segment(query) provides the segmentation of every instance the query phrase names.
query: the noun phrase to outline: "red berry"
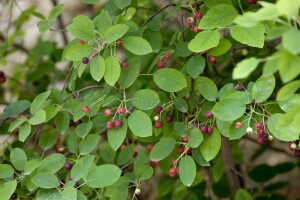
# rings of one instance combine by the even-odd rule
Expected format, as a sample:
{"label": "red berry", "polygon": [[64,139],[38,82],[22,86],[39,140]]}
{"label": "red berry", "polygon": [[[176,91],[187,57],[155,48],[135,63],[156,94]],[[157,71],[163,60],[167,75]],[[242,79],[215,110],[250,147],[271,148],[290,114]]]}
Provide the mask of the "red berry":
{"label": "red berry", "polygon": [[209,61],[211,64],[215,64],[216,62],[216,57],[214,56],[210,56]]}
{"label": "red berry", "polygon": [[185,147],[180,145],[177,150],[179,154],[181,154],[185,151]]}
{"label": "red berry", "polygon": [[294,155],[297,157],[300,157],[300,150],[299,149],[294,151]]}
{"label": "red berry", "polygon": [[123,44],[121,39],[117,41],[117,45],[120,46],[124,45]]}
{"label": "red berry", "polygon": [[83,121],[79,120],[74,122],[74,126],[77,126],[81,124],[82,122]]}
{"label": "red berry", "polygon": [[122,121],[120,120],[116,120],[114,121],[114,125],[116,128],[120,128],[122,125]]}
{"label": "red berry", "polygon": [[241,128],[242,124],[241,122],[236,122],[235,127],[237,128]]}
{"label": "red berry", "polygon": [[207,126],[207,134],[211,134],[213,131],[213,129],[209,126]]}
{"label": "red berry", "polygon": [[163,124],[162,123],[161,121],[155,121],[154,123],[154,127],[157,128],[161,128]]}
{"label": "red berry", "polygon": [[89,107],[88,106],[84,106],[82,109],[83,112],[85,113],[89,112]]}
{"label": "red berry", "polygon": [[255,128],[257,129],[261,129],[262,127],[262,123],[259,122],[255,122]]}
{"label": "red berry", "polygon": [[153,147],[153,145],[152,144],[148,144],[146,147],[146,151],[148,152],[152,152],[151,151]]}
{"label": "red berry", "polygon": [[173,118],[171,115],[167,115],[165,119],[167,123],[168,123],[172,122]]}
{"label": "red berry", "polygon": [[5,76],[3,71],[0,71],[0,77],[4,77]]}
{"label": "red berry", "polygon": [[82,40],[80,40],[76,43],[80,44],[84,44],[84,41]]}
{"label": "red berry", "polygon": [[264,134],[264,130],[262,129],[257,129],[257,134],[261,136]]}
{"label": "red berry", "polygon": [[110,116],[112,113],[110,109],[105,109],[104,114],[104,116]]}
{"label": "red berry", "polygon": [[108,121],[106,125],[107,128],[109,129],[113,128],[115,124],[114,123],[113,121]]}
{"label": "red berry", "polygon": [[205,118],[208,119],[214,118],[213,117],[213,115],[211,111],[207,111],[205,114]]}
{"label": "red berry", "polygon": [[187,20],[188,25],[189,24],[193,23],[194,20],[193,17],[188,17]]}
{"label": "red berry", "polygon": [[183,136],[181,139],[181,140],[183,143],[187,143],[189,138],[187,137],[189,136]]}
{"label": "red berry", "polygon": [[119,107],[117,110],[117,112],[121,115],[123,115],[125,113],[125,109],[123,107]]}
{"label": "red berry", "polygon": [[151,161],[149,162],[150,166],[154,167],[153,168],[159,165],[160,164],[159,161],[155,162],[153,161]]}
{"label": "red berry", "polygon": [[6,81],[6,77],[4,76],[2,77],[0,77],[0,83],[5,83]]}
{"label": "red berry", "polygon": [[163,62],[162,60],[158,60],[157,63],[157,69],[161,69],[162,68],[164,63]]}
{"label": "red berry", "polygon": [[170,177],[175,177],[177,174],[177,170],[174,168],[170,168],[169,173]]}
{"label": "red berry", "polygon": [[65,162],[64,169],[66,170],[70,170],[72,168],[72,164],[68,162],[66,164]]}
{"label": "red berry", "polygon": [[84,57],[82,60],[83,65],[84,64],[88,64],[89,62],[89,58],[88,57]]}
{"label": "red berry", "polygon": [[208,132],[207,126],[203,125],[200,127],[200,131],[203,133],[207,133],[207,130]]}
{"label": "red berry", "polygon": [[194,32],[197,33],[199,32],[199,30],[198,26],[194,26],[193,29]]}
{"label": "red berry", "polygon": [[167,61],[170,60],[170,54],[164,54],[163,57],[163,59]]}
{"label": "red berry", "polygon": [[126,145],[121,145],[120,148],[121,152],[122,151],[126,148]]}
{"label": "red berry", "polygon": [[202,13],[200,12],[196,12],[195,14],[195,18],[198,19],[202,19]]}
{"label": "red berry", "polygon": [[257,3],[257,0],[247,0],[248,5],[249,4],[253,4]]}
{"label": "red berry", "polygon": [[192,156],[192,152],[193,151],[189,150],[187,151],[187,155]]}
{"label": "red berry", "polygon": [[154,109],[156,114],[157,114],[161,113],[163,109],[162,106],[156,106],[155,109]]}
{"label": "red berry", "polygon": [[260,137],[259,138],[258,136],[257,141],[259,144],[264,144],[265,142],[264,138]]}
{"label": "red berry", "polygon": [[127,68],[128,67],[128,63],[125,61],[121,63],[121,67],[123,68]]}

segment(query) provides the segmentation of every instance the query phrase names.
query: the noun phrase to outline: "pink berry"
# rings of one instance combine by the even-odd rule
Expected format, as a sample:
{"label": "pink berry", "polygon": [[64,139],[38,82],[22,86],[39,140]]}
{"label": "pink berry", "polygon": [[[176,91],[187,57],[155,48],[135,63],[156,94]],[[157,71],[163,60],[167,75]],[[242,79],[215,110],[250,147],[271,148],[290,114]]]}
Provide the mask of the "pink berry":
{"label": "pink berry", "polygon": [[262,127],[262,123],[260,122],[255,122],[255,128],[257,129],[261,129]]}
{"label": "pink berry", "polygon": [[262,136],[264,134],[264,130],[261,128],[262,129],[257,129],[257,134]]}
{"label": "pink berry", "polygon": [[146,147],[146,151],[148,152],[152,152],[151,151],[153,147],[153,145],[152,144],[148,144]]}
{"label": "pink berry", "polygon": [[157,128],[161,128],[162,126],[162,122],[160,121],[155,121],[154,123],[154,127]]}
{"label": "pink berry", "polygon": [[241,128],[242,124],[241,122],[236,122],[235,127],[237,128]]}
{"label": "pink berry", "polygon": [[196,12],[195,14],[195,18],[198,19],[202,19],[202,13],[200,12]]}
{"label": "pink berry", "polygon": [[199,30],[198,26],[194,26],[193,29],[194,32],[197,33],[199,32]]}
{"label": "pink berry", "polygon": [[111,115],[112,113],[110,109],[105,109],[104,113],[104,117],[105,115],[106,117]]}
{"label": "pink berry", "polygon": [[65,170],[70,170],[72,168],[72,164],[68,162],[67,163],[66,162],[64,166]]}
{"label": "pink berry", "polygon": [[177,174],[177,170],[174,168],[170,168],[169,173],[170,177],[175,177]]}
{"label": "pink berry", "polygon": [[127,68],[128,67],[128,63],[125,61],[121,63],[121,67],[123,68]]}
{"label": "pink berry", "polygon": [[205,114],[205,118],[208,119],[214,118],[213,117],[213,115],[211,111],[207,111]]}
{"label": "pink berry", "polygon": [[214,56],[210,56],[209,61],[211,64],[215,64],[216,62],[216,57]]}
{"label": "pink berry", "polygon": [[193,17],[188,17],[187,20],[188,25],[189,24],[193,23],[194,20]]}
{"label": "pink berry", "polygon": [[117,112],[121,115],[123,115],[125,113],[125,109],[123,107],[119,107],[117,110]]}
{"label": "pink berry", "polygon": [[163,62],[162,60],[158,60],[156,66],[157,64],[157,69],[161,69],[162,68],[164,63]]}
{"label": "pink berry", "polygon": [[300,157],[300,150],[298,149],[294,151],[294,155],[297,157]]}
{"label": "pink berry", "polygon": [[164,54],[163,57],[163,59],[167,61],[170,60],[170,54]]}
{"label": "pink berry", "polygon": [[107,128],[109,129],[113,128],[115,124],[114,123],[113,121],[108,121],[106,125]]}
{"label": "pink berry", "polygon": [[116,128],[120,128],[122,125],[122,121],[120,120],[116,120],[114,121],[114,125]]}
{"label": "pink berry", "polygon": [[264,138],[260,137],[259,138],[258,136],[257,141],[259,144],[264,144],[265,142]]}
{"label": "pink berry", "polygon": [[183,136],[181,139],[181,140],[183,143],[187,143],[189,138],[187,137],[189,136]]}
{"label": "pink berry", "polygon": [[80,40],[76,43],[80,44],[84,44],[84,41],[82,40]]}
{"label": "pink berry", "polygon": [[85,113],[89,112],[89,107],[88,106],[84,106],[82,109],[83,112]]}
{"label": "pink berry", "polygon": [[172,165],[175,166],[177,165],[177,160],[172,160]]}

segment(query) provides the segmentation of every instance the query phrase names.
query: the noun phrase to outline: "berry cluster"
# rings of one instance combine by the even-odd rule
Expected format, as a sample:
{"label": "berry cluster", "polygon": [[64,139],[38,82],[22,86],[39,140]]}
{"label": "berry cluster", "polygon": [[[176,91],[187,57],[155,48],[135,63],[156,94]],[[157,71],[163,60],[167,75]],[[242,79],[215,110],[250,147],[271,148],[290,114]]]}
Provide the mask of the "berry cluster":
{"label": "berry cluster", "polygon": [[[163,125],[162,121],[161,121],[159,116],[163,110],[163,107],[159,105],[160,106],[156,106],[154,109],[155,116],[154,117],[154,127],[157,128],[157,129],[162,127]],[[165,116],[165,120],[167,123],[171,123],[173,119],[172,115],[169,115],[169,114]]]}
{"label": "berry cluster", "polygon": [[157,67],[157,69],[159,69],[163,68],[164,62],[168,61],[168,59],[169,61],[171,56],[168,52],[167,54],[164,54],[161,59],[157,61],[156,65]]}
{"label": "berry cluster", "polygon": [[[122,127],[123,122],[121,121],[123,120],[118,119],[117,120],[113,120],[115,121],[111,120],[107,121],[106,126],[109,129],[114,128],[112,127],[118,128]],[[126,112],[125,108],[123,107],[118,107],[117,109],[117,113],[120,115],[124,115]],[[112,111],[111,110],[107,108],[107,109],[104,110],[104,116],[106,116],[107,117],[112,115]]]}
{"label": "berry cluster", "polygon": [[263,144],[269,139],[269,135],[266,133],[265,129],[262,124],[261,122],[256,122],[255,125],[257,136],[257,141],[259,144]]}
{"label": "berry cluster", "polygon": [[5,83],[6,82],[6,78],[4,72],[2,71],[0,71],[0,83]]}
{"label": "berry cluster", "polygon": [[[196,19],[196,23],[197,25],[197,20],[203,19],[202,18],[203,16],[201,12],[196,12],[194,15],[194,17],[187,17],[186,21],[187,21],[188,24],[192,24],[194,22],[194,18]],[[196,33],[198,33],[200,30],[198,26],[196,25],[194,26],[193,27],[193,31]]]}
{"label": "berry cluster", "polygon": [[[213,132],[213,128],[211,126],[201,125],[200,127],[200,131],[203,133],[210,134]],[[208,120],[211,120],[213,117],[213,115],[211,111],[207,111],[204,116],[206,116],[204,117]]]}

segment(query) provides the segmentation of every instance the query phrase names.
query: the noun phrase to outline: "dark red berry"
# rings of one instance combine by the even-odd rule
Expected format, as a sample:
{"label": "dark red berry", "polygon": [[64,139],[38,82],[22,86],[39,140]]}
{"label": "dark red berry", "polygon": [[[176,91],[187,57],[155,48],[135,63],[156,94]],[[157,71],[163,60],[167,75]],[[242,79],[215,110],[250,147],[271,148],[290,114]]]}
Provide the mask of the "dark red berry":
{"label": "dark red berry", "polygon": [[209,126],[207,126],[207,134],[211,134],[213,131],[213,129]]}
{"label": "dark red berry", "polygon": [[84,106],[82,109],[83,112],[85,113],[89,112],[89,107],[88,106]]}
{"label": "dark red berry", "polygon": [[257,0],[247,0],[247,3],[250,4],[256,4],[257,2]]}
{"label": "dark red berry", "polygon": [[262,129],[257,129],[257,133],[260,137],[261,136],[264,134],[264,130]]}
{"label": "dark red berry", "polygon": [[216,62],[216,57],[214,56],[210,56],[209,61],[211,64],[215,64]]}
{"label": "dark red berry", "polygon": [[127,68],[128,67],[128,63],[126,62],[122,62],[121,65],[122,68]]}
{"label": "dark red berry", "polygon": [[4,76],[2,77],[0,77],[0,83],[5,83],[6,81],[6,77]]}
{"label": "dark red berry", "polygon": [[123,44],[121,39],[117,41],[117,45],[120,46],[124,45]]}
{"label": "dark red berry", "polygon": [[203,133],[207,133],[207,130],[208,132],[207,126],[203,125],[200,127],[200,131]]}
{"label": "dark red berry", "polygon": [[169,173],[170,177],[175,177],[177,174],[177,170],[174,168],[170,168]]}
{"label": "dark red berry", "polygon": [[294,155],[297,157],[300,157],[300,150],[298,149],[294,151]]}
{"label": "dark red berry", "polygon": [[157,64],[157,69],[161,69],[162,68],[164,63],[163,62],[162,60],[158,60],[156,66]]}
{"label": "dark red berry", "polygon": [[73,187],[77,189],[80,187],[80,184],[76,182],[74,186]]}
{"label": "dark red berry", "polygon": [[161,113],[163,109],[162,106],[156,106],[155,109],[154,109],[156,114],[157,114]]}
{"label": "dark red berry", "polygon": [[123,107],[119,107],[117,110],[117,112],[121,115],[123,115],[125,113],[125,109]]}
{"label": "dark red berry", "polygon": [[262,136],[262,137],[265,141],[268,140],[269,136],[268,134],[264,133]]}
{"label": "dark red berry", "polygon": [[18,197],[16,193],[13,193],[10,198],[10,200],[16,200],[17,198]]}
{"label": "dark red berry", "polygon": [[189,136],[183,136],[181,139],[181,140],[183,143],[187,143],[189,138],[187,137]]}
{"label": "dark red berry", "polygon": [[113,121],[108,121],[106,125],[107,128],[109,129],[113,128],[115,124],[114,123]]}
{"label": "dark red berry", "polygon": [[116,120],[114,121],[114,125],[116,128],[120,128],[122,125],[122,121],[120,120]]}
{"label": "dark red berry", "polygon": [[180,145],[177,150],[179,154],[181,154],[185,151],[185,147]]}
{"label": "dark red berry", "polygon": [[160,164],[159,161],[155,162],[156,161],[150,161],[149,163],[152,168],[153,166],[153,168],[159,165]]}
{"label": "dark red berry", "polygon": [[197,33],[199,32],[199,30],[198,26],[194,26],[193,29],[194,32]]}
{"label": "dark red berry", "polygon": [[83,121],[79,120],[74,122],[74,126],[77,126],[81,124],[82,122]]}
{"label": "dark red berry", "polygon": [[166,115],[166,118],[165,119],[167,123],[168,123],[172,122],[173,118],[171,115]]}
{"label": "dark red berry", "polygon": [[205,114],[205,118],[208,119],[214,118],[213,117],[213,115],[211,111],[207,111]]}
{"label": "dark red berry", "polygon": [[133,152],[133,157],[135,158],[138,154],[138,152],[136,151]]}
{"label": "dark red berry", "polygon": [[262,123],[259,122],[255,122],[255,128],[257,129],[261,129],[262,127]]}
{"label": "dark red berry", "polygon": [[161,128],[163,124],[162,123],[161,121],[155,121],[154,123],[154,127],[157,128]]}
{"label": "dark red berry", "polygon": [[146,151],[148,152],[152,152],[151,151],[153,147],[153,145],[152,144],[148,144],[146,147]]}
{"label": "dark red berry", "polygon": [[170,54],[164,54],[163,57],[163,59],[167,61],[170,60]]}
{"label": "dark red berry", "polygon": [[89,58],[88,57],[84,57],[82,60],[83,65],[84,64],[88,64],[89,62]]}
{"label": "dark red berry", "polygon": [[192,156],[192,152],[193,151],[189,150],[187,151],[187,155]]}
{"label": "dark red berry", "polygon": [[202,19],[202,13],[200,12],[196,12],[195,14],[195,18],[198,19]]}
{"label": "dark red berry", "polygon": [[68,162],[66,164],[65,162],[64,169],[66,170],[70,170],[72,168],[72,164]]}

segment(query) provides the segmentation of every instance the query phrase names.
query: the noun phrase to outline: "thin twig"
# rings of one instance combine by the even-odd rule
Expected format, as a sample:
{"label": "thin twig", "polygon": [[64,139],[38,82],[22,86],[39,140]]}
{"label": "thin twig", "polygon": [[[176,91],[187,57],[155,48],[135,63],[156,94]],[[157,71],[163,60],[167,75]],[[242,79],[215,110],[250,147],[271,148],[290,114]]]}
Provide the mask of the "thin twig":
{"label": "thin twig", "polygon": [[143,28],[147,23],[148,23],[156,16],[163,11],[169,7],[173,6],[177,6],[175,5],[177,4],[171,3],[167,5],[162,8],[155,13],[146,20],[142,25]]}
{"label": "thin twig", "polygon": [[[61,30],[65,30],[65,26],[61,15],[60,15],[56,18],[58,19],[58,23],[59,27]],[[67,35],[65,31],[61,31],[62,34],[61,34],[65,45],[69,44],[68,43],[68,39]],[[53,6],[57,6],[58,5],[57,0],[51,0],[51,1],[53,5]]]}
{"label": "thin twig", "polygon": [[74,68],[74,66],[72,66],[69,70],[66,78],[65,78],[63,87],[61,91],[62,94],[65,89],[67,85],[69,79]]}
{"label": "thin twig", "polygon": [[88,86],[80,89],[72,93],[66,97],[63,101],[64,102],[69,98],[74,95],[83,91],[86,90],[94,88],[99,88],[102,86],[96,85],[90,85],[92,86]]}
{"label": "thin twig", "polygon": [[[29,51],[23,46],[21,44],[13,43],[12,46],[17,49],[18,49],[27,54],[29,54]],[[0,40],[4,42],[8,41],[7,40],[1,33],[0,35]]]}

